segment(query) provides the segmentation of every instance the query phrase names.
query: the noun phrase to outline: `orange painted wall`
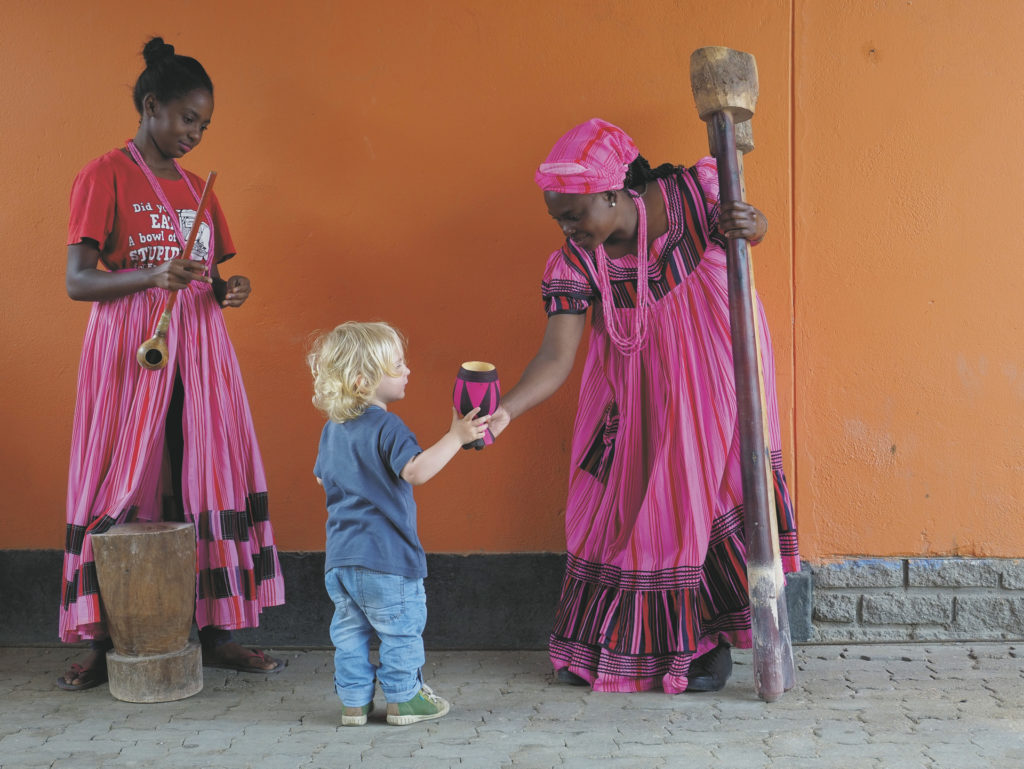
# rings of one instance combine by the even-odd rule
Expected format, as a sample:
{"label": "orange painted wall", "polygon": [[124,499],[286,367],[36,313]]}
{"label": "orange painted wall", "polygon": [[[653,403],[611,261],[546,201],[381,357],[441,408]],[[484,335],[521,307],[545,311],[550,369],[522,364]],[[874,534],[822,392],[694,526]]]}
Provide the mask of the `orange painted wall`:
{"label": "orange painted wall", "polygon": [[[214,168],[239,254],[231,267],[253,279],[254,295],[227,319],[239,355],[269,476],[273,520],[283,549],[319,549],[323,539],[323,499],[310,474],[322,420],[312,408],[304,352],[311,331],[349,319],[387,319],[406,331],[413,374],[406,401],[397,408],[423,442],[436,440],[448,426],[451,382],[462,359],[493,359],[510,387],[538,345],[545,321],[538,288],[546,256],[561,240],[532,181],[533,170],[559,135],[577,122],[599,115],[627,127],[651,161],[692,162],[706,152],[706,134],[692,104],[688,80],[688,54],[702,44],[725,44],[753,51],[760,61],[763,97],[758,153],[749,162],[749,188],[779,227],[764,255],[763,287],[781,331],[781,357],[789,360],[789,55],[790,11],[788,2],[737,4],[751,21],[733,30],[724,18],[707,18],[698,2],[478,2],[300,2],[285,6],[239,2],[183,2],[171,10],[99,0],[87,5],[46,3],[14,10],[0,55],[5,182],[0,190],[0,215],[9,252],[20,266],[3,286],[4,411],[2,536],[5,547],[60,547],[63,541],[66,470],[77,363],[89,306],[68,300],[63,284],[69,182],[83,163],[132,136],[137,121],[130,98],[144,40],[156,32],[205,64],[215,82],[216,106],[212,128],[187,165],[202,175]],[[564,548],[563,510],[576,382],[517,423],[493,450],[458,457],[442,475],[418,491],[422,540],[430,551],[544,551]],[[658,55],[626,52],[631,39]]]}
{"label": "orange painted wall", "polygon": [[[462,359],[493,359],[510,387],[536,347],[545,324],[538,289],[544,260],[560,239],[532,182],[533,169],[563,130],[593,115],[624,125],[651,161],[692,162],[706,152],[706,131],[695,115],[688,83],[688,54],[701,45],[723,44],[755,53],[762,91],[755,123],[756,152],[746,162],[749,196],[773,222],[769,239],[757,249],[758,280],[775,336],[787,471],[795,485],[804,556],[814,560],[847,554],[954,553],[1021,555],[1024,537],[1011,517],[1024,498],[1016,427],[1022,406],[1024,367],[1013,357],[1020,279],[1013,265],[1020,184],[1020,96],[1010,88],[1022,63],[1010,36],[1023,19],[1017,3],[986,3],[969,14],[956,2],[848,4],[837,0],[746,0],[712,12],[698,0],[593,0],[417,3],[299,2],[285,8],[238,2],[181,2],[172,10],[99,0],[88,5],[52,2],[6,10],[0,58],[0,152],[7,178],[0,186],[0,228],[9,252],[7,278],[0,283],[3,431],[0,441],[0,547],[53,548],[63,544],[65,482],[77,362],[89,306],[68,300],[63,285],[68,188],[77,168],[134,133],[130,88],[141,67],[140,48],[149,34],[160,34],[207,66],[217,89],[213,126],[187,165],[202,175],[213,168],[240,255],[231,266],[253,279],[254,293],[246,307],[228,314],[268,470],[274,522],[282,549],[322,548],[323,498],[310,477],[321,420],[312,407],[303,356],[311,331],[348,319],[387,319],[407,332],[413,373],[407,399],[396,408],[425,443],[445,430],[452,377]],[[576,377],[555,398],[517,421],[493,449],[463,456],[418,492],[421,537],[430,552],[563,550],[562,518]]]}
{"label": "orange painted wall", "polygon": [[819,558],[852,554],[1024,556],[1024,430],[1024,362],[1020,340],[1024,317],[1021,231],[1024,188],[1024,91],[1022,87],[1024,4],[1013,0],[967,3],[951,0],[856,3],[803,0],[796,2],[794,76],[794,185],[797,468],[803,550]]}

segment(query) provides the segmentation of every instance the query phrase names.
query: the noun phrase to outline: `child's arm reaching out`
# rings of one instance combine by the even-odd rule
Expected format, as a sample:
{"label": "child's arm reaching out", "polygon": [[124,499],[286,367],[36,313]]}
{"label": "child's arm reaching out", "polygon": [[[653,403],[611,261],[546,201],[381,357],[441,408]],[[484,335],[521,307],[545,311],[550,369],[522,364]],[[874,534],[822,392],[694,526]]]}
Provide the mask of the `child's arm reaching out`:
{"label": "child's arm reaching out", "polygon": [[490,415],[475,420],[480,408],[476,408],[461,419],[453,407],[453,417],[450,429],[439,441],[407,462],[401,473],[401,477],[412,485],[421,485],[435,476],[459,451],[463,445],[483,437]]}

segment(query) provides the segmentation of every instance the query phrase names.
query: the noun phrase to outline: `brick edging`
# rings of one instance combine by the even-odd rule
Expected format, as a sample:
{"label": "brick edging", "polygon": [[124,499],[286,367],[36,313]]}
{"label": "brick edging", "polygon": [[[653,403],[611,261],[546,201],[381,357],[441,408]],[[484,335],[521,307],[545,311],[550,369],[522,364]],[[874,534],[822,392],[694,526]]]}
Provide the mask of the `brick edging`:
{"label": "brick edging", "polygon": [[1024,640],[1024,559],[968,558],[943,558],[851,559],[832,564],[812,566],[813,593],[812,630],[809,640],[814,643],[851,642],[948,641]]}

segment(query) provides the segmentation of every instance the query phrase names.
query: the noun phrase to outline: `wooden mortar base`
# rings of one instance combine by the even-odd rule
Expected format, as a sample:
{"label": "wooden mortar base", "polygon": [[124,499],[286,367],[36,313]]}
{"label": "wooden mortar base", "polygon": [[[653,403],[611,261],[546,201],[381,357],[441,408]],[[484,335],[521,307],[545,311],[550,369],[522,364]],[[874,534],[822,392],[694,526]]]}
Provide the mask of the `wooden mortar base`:
{"label": "wooden mortar base", "polygon": [[134,656],[122,655],[113,651],[107,652],[107,664],[110,694],[117,699],[134,703],[154,703],[174,701],[193,696],[202,690],[203,686],[201,649],[199,643],[189,642],[182,650],[170,653]]}

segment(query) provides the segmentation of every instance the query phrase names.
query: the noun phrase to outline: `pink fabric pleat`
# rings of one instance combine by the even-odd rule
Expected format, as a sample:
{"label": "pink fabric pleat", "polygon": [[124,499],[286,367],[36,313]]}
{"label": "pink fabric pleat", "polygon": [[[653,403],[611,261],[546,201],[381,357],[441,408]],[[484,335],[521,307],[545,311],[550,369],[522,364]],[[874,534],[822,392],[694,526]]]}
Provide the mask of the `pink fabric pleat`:
{"label": "pink fabric pleat", "polygon": [[[711,273],[725,270],[724,254],[709,248],[697,270],[672,295],[651,307],[649,347],[630,357],[619,354],[610,343],[602,320],[595,323],[583,376],[575,436],[594,436],[608,404],[615,401],[619,415],[615,454],[605,485],[580,468],[588,441],[575,441],[567,529],[569,551],[629,569],[650,569],[703,563],[714,512],[742,504],[739,467],[728,467],[726,462],[737,433],[734,376],[732,366],[727,297],[724,280],[707,280]],[[765,351],[766,378],[774,385],[770,340]],[[657,515],[655,510],[687,510],[686,518]],[[668,473],[697,476],[680,484],[668,477]],[[773,445],[779,442],[776,412],[771,425]],[[619,314],[633,314],[634,308],[618,308]],[[776,409],[773,388],[768,401]],[[720,295],[708,302],[702,294]],[[685,493],[685,499],[668,496]],[[652,441],[648,436],[667,436]]]}
{"label": "pink fabric pleat", "polygon": [[95,579],[91,534],[130,520],[159,520],[162,512],[161,487],[166,417],[176,371],[180,373],[185,392],[182,502],[186,516],[197,528],[197,625],[231,629],[256,626],[263,607],[284,603],[284,588],[272,529],[266,514],[266,480],[239,368],[219,307],[208,284],[194,282],[178,293],[168,333],[168,366],[155,372],[144,369],[134,360],[137,346],[150,335],[169,295],[163,289],[151,289],[111,301],[94,303],[87,328],[78,378],[78,397],[73,426],[67,509],[68,531],[65,553],[59,635],[66,642],[106,635]]}

